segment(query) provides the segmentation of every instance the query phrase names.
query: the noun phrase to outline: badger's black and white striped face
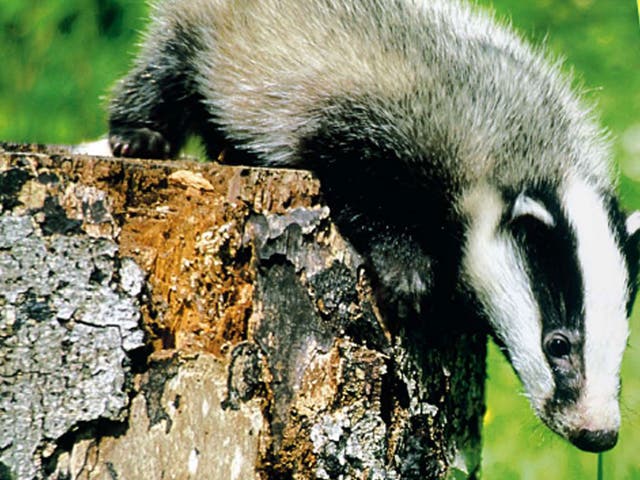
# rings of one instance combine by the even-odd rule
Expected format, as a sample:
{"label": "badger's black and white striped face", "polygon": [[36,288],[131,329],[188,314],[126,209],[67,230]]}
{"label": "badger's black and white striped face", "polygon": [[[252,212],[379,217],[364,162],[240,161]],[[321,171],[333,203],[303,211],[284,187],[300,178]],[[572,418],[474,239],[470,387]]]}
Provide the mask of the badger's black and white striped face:
{"label": "badger's black and white striped face", "polygon": [[[536,413],[549,427],[582,449],[592,451],[606,450],[616,443],[620,423],[619,396],[619,372],[628,334],[628,314],[635,291],[637,272],[637,249],[629,244],[632,232],[628,232],[615,203],[595,190],[581,179],[569,179],[558,188],[543,186],[518,192],[504,192],[486,185],[476,188],[465,197],[462,207],[469,221],[462,266],[463,279],[475,294],[499,341],[504,347]],[[626,223],[629,229],[636,230],[639,223],[632,220]]]}

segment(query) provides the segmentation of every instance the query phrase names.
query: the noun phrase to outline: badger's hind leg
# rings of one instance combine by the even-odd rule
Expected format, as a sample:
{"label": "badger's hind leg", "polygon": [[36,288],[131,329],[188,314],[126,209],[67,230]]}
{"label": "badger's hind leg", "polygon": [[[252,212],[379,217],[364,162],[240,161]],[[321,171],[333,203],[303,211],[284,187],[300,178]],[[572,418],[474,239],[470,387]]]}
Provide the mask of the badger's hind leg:
{"label": "badger's hind leg", "polygon": [[207,117],[195,78],[193,59],[199,48],[197,37],[186,28],[177,27],[168,32],[153,31],[148,34],[144,49],[138,57],[135,66],[129,74],[116,85],[109,110],[109,142],[114,156],[150,158],[167,158],[176,156],[191,133],[201,133],[207,124]]}

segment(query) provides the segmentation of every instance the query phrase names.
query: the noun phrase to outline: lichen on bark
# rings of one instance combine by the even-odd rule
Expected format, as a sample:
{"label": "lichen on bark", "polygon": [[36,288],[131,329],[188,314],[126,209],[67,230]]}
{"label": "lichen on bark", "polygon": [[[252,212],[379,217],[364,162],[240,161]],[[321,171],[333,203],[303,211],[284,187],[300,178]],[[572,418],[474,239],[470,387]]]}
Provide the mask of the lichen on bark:
{"label": "lichen on bark", "polygon": [[[82,221],[68,217],[55,196],[48,191],[48,186],[60,180],[54,173],[38,175],[25,166],[0,171],[0,182],[11,187],[4,188],[0,222],[0,458],[9,478],[35,478],[43,476],[55,461],[61,444],[70,432],[87,429],[104,422],[119,423],[125,421],[129,402],[127,384],[132,378],[131,359],[144,345],[138,296],[141,289],[142,272],[131,260],[119,257],[118,246],[113,239],[105,236],[95,238],[80,232]],[[93,205],[91,199],[85,198],[88,207]]]}

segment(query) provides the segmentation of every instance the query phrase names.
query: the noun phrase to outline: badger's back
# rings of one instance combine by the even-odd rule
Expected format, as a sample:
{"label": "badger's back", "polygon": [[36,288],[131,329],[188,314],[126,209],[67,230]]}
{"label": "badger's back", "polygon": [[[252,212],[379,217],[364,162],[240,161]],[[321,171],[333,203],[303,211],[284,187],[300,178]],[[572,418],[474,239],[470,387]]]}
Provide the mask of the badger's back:
{"label": "badger's back", "polygon": [[463,182],[488,177],[505,184],[531,181],[538,177],[556,178],[575,168],[606,187],[609,177],[606,148],[597,129],[555,65],[550,63],[489,16],[458,2],[406,0],[328,0],[313,2],[264,0],[244,2],[185,0],[160,4],[155,14],[164,20],[158,24],[183,33],[181,41],[197,43],[190,61],[210,116],[227,137],[258,156],[263,164],[300,165],[303,140],[313,137],[318,129],[344,129],[354,133],[354,114],[362,119],[362,127],[374,142],[392,146],[428,177],[443,171]]}

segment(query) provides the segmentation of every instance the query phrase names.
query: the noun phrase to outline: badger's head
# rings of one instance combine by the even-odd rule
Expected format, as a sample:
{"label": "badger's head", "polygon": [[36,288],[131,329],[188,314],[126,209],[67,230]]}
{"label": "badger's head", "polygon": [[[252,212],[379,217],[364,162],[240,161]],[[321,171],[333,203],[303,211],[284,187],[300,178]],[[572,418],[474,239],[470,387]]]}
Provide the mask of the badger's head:
{"label": "badger's head", "polygon": [[565,181],[560,187],[544,185],[512,192],[486,185],[476,187],[464,198],[462,209],[468,221],[462,264],[462,278],[466,288],[470,289],[521,380],[534,411],[551,429],[581,449],[595,452],[612,448],[617,440],[620,423],[619,395],[620,385],[619,372],[628,334],[628,317],[636,290],[638,262],[638,242],[640,222],[636,214],[625,220],[612,196],[600,193],[581,179]]}

